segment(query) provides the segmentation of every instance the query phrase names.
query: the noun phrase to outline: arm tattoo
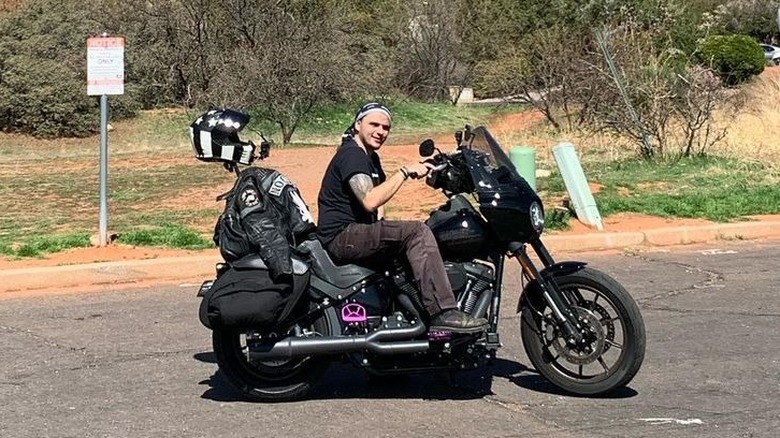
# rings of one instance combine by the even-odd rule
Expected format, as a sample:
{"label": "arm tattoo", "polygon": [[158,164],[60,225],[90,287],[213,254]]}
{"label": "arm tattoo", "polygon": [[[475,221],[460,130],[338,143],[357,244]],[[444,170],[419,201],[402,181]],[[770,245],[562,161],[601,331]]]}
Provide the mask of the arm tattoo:
{"label": "arm tattoo", "polygon": [[373,182],[370,176],[362,173],[358,173],[353,176],[349,179],[349,184],[353,192],[359,200],[363,200],[366,196],[369,191],[374,187]]}

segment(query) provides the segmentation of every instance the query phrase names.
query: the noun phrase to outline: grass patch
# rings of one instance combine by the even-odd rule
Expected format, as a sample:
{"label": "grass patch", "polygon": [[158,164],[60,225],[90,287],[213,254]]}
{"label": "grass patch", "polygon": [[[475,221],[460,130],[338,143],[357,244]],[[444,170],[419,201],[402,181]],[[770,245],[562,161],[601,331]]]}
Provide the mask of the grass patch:
{"label": "grass patch", "polygon": [[572,216],[568,211],[564,211],[553,208],[545,211],[545,220],[544,225],[546,230],[565,230],[570,229],[569,220]]}
{"label": "grass patch", "polygon": [[190,228],[175,224],[163,224],[163,225],[146,229],[133,230],[122,234],[117,238],[119,242],[130,245],[143,246],[158,246],[174,248],[193,249],[203,249],[215,247],[211,240],[206,240],[201,234]]}
{"label": "grass patch", "polygon": [[215,223],[222,210],[220,205],[219,209],[215,208],[182,210],[132,211],[117,217],[113,224],[118,230],[136,229],[141,223],[143,227],[150,227],[158,229],[162,229],[168,227],[173,224],[191,229],[200,234],[207,234],[212,232]]}
{"label": "grass patch", "polygon": [[74,234],[40,236],[34,237],[19,245],[14,251],[11,245],[0,245],[0,247],[5,247],[6,250],[0,250],[4,254],[19,257],[40,257],[47,253],[52,253],[74,248],[90,247],[90,236],[86,233],[72,233]]}
{"label": "grass patch", "polygon": [[15,253],[10,244],[4,243],[0,243],[0,255],[9,256],[13,256],[16,254]]}
{"label": "grass patch", "polygon": [[[777,183],[778,175],[770,168],[760,163],[746,163],[732,158],[716,157],[698,157],[680,160],[660,161],[631,160],[609,163],[583,163],[588,181],[603,186],[594,196],[601,215],[606,216],[622,212],[632,212],[664,217],[702,218],[720,222],[736,220],[750,215],[773,214],[780,212],[780,187]],[[541,182],[540,188],[548,198],[559,198],[565,195],[565,187],[558,172]]]}

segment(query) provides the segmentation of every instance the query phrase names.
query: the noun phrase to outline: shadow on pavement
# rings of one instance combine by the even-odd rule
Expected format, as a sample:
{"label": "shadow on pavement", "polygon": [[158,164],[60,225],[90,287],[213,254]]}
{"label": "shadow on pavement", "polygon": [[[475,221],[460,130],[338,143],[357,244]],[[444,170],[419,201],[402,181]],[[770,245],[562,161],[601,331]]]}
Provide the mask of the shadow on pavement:
{"label": "shadow on pavement", "polygon": [[[334,364],[306,398],[306,400],[350,399],[411,399],[434,400],[466,400],[477,399],[493,394],[492,385],[495,377],[502,378],[521,388],[538,392],[563,396],[570,396],[556,387],[533,370],[517,362],[498,358],[490,365],[473,370],[451,373],[444,371],[407,375],[372,376],[350,365],[344,364]],[[247,401],[229,382],[218,369],[210,378],[199,383],[210,387],[202,394],[202,398],[223,402]],[[636,396],[637,392],[629,388],[624,388],[601,398],[626,398]],[[215,363],[214,353],[198,353],[194,357],[201,362]]]}
{"label": "shadow on pavement", "polygon": [[[437,372],[424,374],[384,376],[379,377],[371,376],[349,365],[334,365],[304,400],[355,399],[416,399],[439,400],[462,400],[477,399],[490,394],[489,385],[484,385],[489,379],[478,378],[472,381],[466,381],[460,376],[451,377],[447,372]],[[200,397],[221,402],[248,401],[226,379],[218,369],[210,378],[198,383],[210,386]]]}
{"label": "shadow on pavement", "polygon": [[[503,359],[496,359],[494,362],[494,369],[493,376],[505,378],[519,387],[537,392],[555,395],[573,397],[577,396],[567,393],[554,385],[535,371],[516,362],[510,361]],[[638,395],[636,391],[628,387],[624,387],[606,395],[599,396],[593,398],[598,398],[617,399],[628,398]]]}
{"label": "shadow on pavement", "polygon": [[209,379],[199,382],[200,385],[208,385],[209,387],[201,396],[201,398],[207,399],[220,402],[247,402],[247,400],[228,382],[220,371],[216,371]]}
{"label": "shadow on pavement", "polygon": [[212,352],[201,352],[203,353],[198,353],[193,356],[193,358],[201,362],[215,364],[217,363],[215,354]]}

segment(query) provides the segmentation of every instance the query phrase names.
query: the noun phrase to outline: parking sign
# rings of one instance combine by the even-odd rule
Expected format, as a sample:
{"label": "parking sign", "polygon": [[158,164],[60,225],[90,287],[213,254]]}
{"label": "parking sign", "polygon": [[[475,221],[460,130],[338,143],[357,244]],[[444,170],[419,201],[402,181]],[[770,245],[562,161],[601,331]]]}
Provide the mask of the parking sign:
{"label": "parking sign", "polygon": [[124,93],[124,50],[125,42],[123,37],[92,37],[87,39],[87,89],[88,95],[120,95]]}

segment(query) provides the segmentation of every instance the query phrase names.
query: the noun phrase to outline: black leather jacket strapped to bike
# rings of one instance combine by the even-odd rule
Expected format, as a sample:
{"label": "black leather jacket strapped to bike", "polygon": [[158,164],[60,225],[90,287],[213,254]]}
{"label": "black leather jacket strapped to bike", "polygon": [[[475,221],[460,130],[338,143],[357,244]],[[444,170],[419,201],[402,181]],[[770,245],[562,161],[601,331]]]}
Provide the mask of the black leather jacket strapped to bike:
{"label": "black leather jacket strapped to bike", "polygon": [[258,254],[270,271],[272,278],[276,279],[293,274],[292,258],[292,248],[313,233],[315,229],[312,217],[297,188],[283,175],[276,170],[257,167],[251,167],[242,171],[232,190],[226,196],[226,209],[218,221],[215,230],[214,240],[226,262],[233,262],[253,254]]}

